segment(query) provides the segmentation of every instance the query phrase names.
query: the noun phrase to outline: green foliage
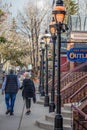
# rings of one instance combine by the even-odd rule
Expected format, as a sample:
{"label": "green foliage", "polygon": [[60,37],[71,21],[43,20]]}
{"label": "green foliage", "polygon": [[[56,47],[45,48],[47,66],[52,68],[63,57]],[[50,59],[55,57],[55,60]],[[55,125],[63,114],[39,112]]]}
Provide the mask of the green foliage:
{"label": "green foliage", "polygon": [[24,64],[23,65],[23,60],[22,60],[25,55],[24,52],[24,50],[13,46],[16,46],[11,43],[10,44],[8,43],[6,44],[0,44],[0,54],[1,54],[5,64],[7,61],[10,61],[10,63],[16,66],[17,65],[23,66]]}
{"label": "green foliage", "polygon": [[66,13],[65,22],[67,23],[69,16],[72,15],[76,14],[78,11],[78,4],[73,0],[64,0],[64,4],[66,8]]}
{"label": "green foliage", "polygon": [[0,18],[3,14],[4,16],[4,13],[0,8]]}
{"label": "green foliage", "polygon": [[54,59],[50,57],[49,59],[48,57],[48,61],[52,61]]}
{"label": "green foliage", "polygon": [[1,36],[0,39],[0,43],[6,43],[6,41],[7,41],[5,37]]}

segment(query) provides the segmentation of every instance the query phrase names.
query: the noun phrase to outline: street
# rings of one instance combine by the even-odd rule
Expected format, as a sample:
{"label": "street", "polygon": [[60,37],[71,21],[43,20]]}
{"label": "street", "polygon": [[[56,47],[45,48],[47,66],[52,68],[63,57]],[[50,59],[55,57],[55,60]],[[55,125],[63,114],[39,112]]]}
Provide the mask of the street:
{"label": "street", "polygon": [[[18,129],[21,116],[24,103],[24,102],[21,95],[21,90],[18,91],[20,92],[18,92],[15,104],[14,112],[14,116],[6,115],[5,116],[6,109],[4,100],[4,96],[3,95],[2,96],[0,91],[0,95],[0,130],[30,130],[28,129],[35,130],[43,130],[41,129],[36,126],[35,127],[35,123],[36,119],[38,119],[42,117],[44,117],[45,114],[48,113],[48,108],[43,106],[44,105],[36,104],[38,103],[34,104],[32,101],[31,114],[29,115],[25,115],[26,109],[24,109],[23,116],[21,124],[20,129]],[[37,100],[39,99],[39,95],[37,95]]]}

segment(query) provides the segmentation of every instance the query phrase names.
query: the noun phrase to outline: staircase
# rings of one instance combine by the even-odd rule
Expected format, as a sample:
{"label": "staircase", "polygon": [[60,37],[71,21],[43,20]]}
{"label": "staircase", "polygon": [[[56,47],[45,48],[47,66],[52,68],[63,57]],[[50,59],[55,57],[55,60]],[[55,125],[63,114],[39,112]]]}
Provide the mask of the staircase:
{"label": "staircase", "polygon": [[[87,87],[86,86],[85,84],[86,84],[87,81],[87,74],[86,75],[84,75],[77,80],[78,80],[67,86],[67,85],[63,89],[61,89],[61,97],[63,98],[61,100],[62,100],[62,106],[64,103],[70,103],[71,102],[71,98],[70,97],[72,97],[72,95],[74,95],[76,93],[76,91],[78,91],[79,89],[81,89],[81,86],[83,90],[86,90]],[[81,92],[81,90],[79,91],[79,94],[78,97],[75,96],[76,98],[73,97],[73,99],[72,99],[73,102],[77,102],[77,99],[80,99],[78,101],[81,100],[81,98],[83,98],[82,95],[85,96],[87,91],[83,91],[83,93]],[[82,93],[82,95],[81,94]],[[81,92],[81,93],[80,92]]]}
{"label": "staircase", "polygon": [[[87,83],[86,85],[87,79],[87,72],[79,72],[80,69],[85,67],[87,64],[87,62],[78,67],[73,70],[72,69],[69,73],[65,73],[67,74],[61,76],[61,99],[62,107],[61,111],[62,109],[63,121],[63,130],[74,130],[73,126],[73,122],[72,115],[73,115],[71,110],[71,106],[70,102],[78,102],[82,100],[80,99],[84,99],[84,98],[87,94]],[[49,130],[53,130],[54,128],[54,123],[55,113],[51,113],[42,118],[38,120],[37,119],[35,123],[38,127]],[[43,104],[44,104],[43,98],[36,103]],[[52,79],[49,83],[50,90],[51,90],[52,84]],[[55,76],[55,91],[56,89],[56,78]],[[74,129],[77,130],[81,130],[79,129]],[[82,130],[84,130],[83,128]],[[76,71],[78,72],[75,72]]]}
{"label": "staircase", "polygon": [[86,119],[87,115],[87,97],[84,98],[84,99],[78,107],[74,106],[71,107],[74,108],[73,113],[73,126],[74,130],[87,130],[87,117]]}
{"label": "staircase", "polygon": [[[42,118],[41,116],[41,119],[37,120],[36,119],[35,125],[41,128],[48,130],[53,130],[54,128],[54,123],[55,113],[54,112],[52,113],[47,114],[49,115],[44,115],[46,116]],[[72,130],[72,115],[71,108],[71,104],[64,104],[64,107],[62,107],[63,123],[63,130]]]}

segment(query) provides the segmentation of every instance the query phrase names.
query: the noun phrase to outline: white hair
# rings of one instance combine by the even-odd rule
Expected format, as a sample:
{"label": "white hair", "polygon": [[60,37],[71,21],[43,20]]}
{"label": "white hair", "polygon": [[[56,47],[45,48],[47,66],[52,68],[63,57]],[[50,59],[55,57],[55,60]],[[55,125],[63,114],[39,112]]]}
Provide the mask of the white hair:
{"label": "white hair", "polygon": [[29,72],[25,72],[24,74],[25,78],[30,78],[30,76]]}

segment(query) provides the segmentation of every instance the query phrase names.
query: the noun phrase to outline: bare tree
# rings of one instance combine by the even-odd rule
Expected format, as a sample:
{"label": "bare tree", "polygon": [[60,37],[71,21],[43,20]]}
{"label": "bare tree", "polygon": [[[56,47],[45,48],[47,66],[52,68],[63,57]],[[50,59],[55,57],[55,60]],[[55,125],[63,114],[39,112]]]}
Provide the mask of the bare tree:
{"label": "bare tree", "polygon": [[[30,53],[31,55],[30,54],[31,58],[31,62],[33,65],[33,67],[37,69],[38,65],[39,49],[39,37],[42,31],[43,33],[46,27],[47,29],[47,25],[50,25],[46,23],[48,22],[45,22],[45,20],[49,14],[50,10],[49,12],[48,8],[43,9],[45,8],[43,8],[39,9],[41,8],[36,8],[38,7],[32,3],[30,3],[29,2],[28,7],[26,7],[24,14],[20,12],[18,15],[18,23],[20,20],[19,26],[18,26],[21,32],[27,37],[28,37],[30,42],[29,43],[31,47]],[[45,25],[44,27],[43,20],[45,23]],[[33,6],[31,5],[33,4]]]}

